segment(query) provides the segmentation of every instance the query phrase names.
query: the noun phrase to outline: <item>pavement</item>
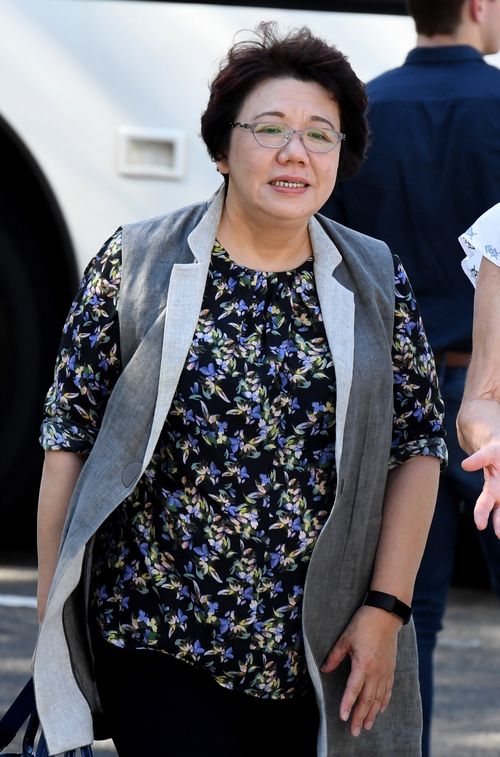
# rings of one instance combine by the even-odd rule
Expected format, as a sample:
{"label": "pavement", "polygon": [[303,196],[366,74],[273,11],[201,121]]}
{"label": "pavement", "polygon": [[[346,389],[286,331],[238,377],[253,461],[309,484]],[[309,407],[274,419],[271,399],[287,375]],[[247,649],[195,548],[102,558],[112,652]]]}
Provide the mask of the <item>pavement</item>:
{"label": "pavement", "polygon": [[[452,589],[450,599],[436,654],[436,683],[432,757],[500,757],[500,606],[492,593],[475,589]],[[18,564],[0,564],[0,714],[4,712],[20,690],[30,674],[31,659],[36,639],[37,623],[34,602],[36,582],[36,571],[33,565],[18,560]],[[96,757],[117,757],[111,741],[96,742],[94,749]]]}

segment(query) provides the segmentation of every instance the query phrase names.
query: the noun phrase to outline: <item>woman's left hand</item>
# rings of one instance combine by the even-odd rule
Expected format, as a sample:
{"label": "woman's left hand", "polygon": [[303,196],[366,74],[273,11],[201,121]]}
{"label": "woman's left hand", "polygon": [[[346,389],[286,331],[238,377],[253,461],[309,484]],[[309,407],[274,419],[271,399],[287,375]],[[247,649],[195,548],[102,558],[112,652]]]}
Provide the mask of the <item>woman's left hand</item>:
{"label": "woman's left hand", "polygon": [[362,728],[369,730],[373,725],[378,714],[384,712],[390,701],[393,686],[397,649],[397,636],[402,624],[400,620],[384,610],[363,605],[354,615],[346,628],[329,653],[327,658],[321,668],[321,673],[332,673],[349,654],[351,661],[351,670],[340,706],[340,716],[343,721],[347,721],[352,713],[350,731],[353,736],[359,736]]}

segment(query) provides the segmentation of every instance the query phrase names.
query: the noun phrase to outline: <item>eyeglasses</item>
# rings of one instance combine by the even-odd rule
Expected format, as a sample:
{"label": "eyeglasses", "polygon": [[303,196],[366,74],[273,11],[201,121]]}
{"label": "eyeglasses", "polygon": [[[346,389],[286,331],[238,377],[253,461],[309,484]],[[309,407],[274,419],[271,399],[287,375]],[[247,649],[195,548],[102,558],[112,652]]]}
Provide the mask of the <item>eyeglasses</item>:
{"label": "eyeglasses", "polygon": [[328,153],[346,138],[345,134],[334,129],[311,127],[299,130],[290,128],[286,123],[251,123],[229,122],[230,128],[239,127],[251,131],[258,144],[267,148],[280,148],[285,146],[294,134],[298,134],[303,146],[309,151],[315,153]]}

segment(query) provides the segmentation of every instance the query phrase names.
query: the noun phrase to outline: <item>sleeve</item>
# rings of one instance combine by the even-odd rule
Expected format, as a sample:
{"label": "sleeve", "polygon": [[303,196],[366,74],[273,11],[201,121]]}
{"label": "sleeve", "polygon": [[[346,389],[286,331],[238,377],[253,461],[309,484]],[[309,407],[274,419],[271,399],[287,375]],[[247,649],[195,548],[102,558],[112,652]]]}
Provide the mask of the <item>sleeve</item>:
{"label": "sleeve", "polygon": [[464,251],[466,256],[462,261],[462,268],[475,287],[482,257],[485,257],[498,266],[500,266],[500,202],[487,211],[465,232],[459,237],[459,241]]}
{"label": "sleeve", "polygon": [[75,299],[72,304],[64,326],[56,362],[53,382],[47,394],[44,406],[44,418],[41,428],[40,443],[45,450],[64,450],[84,454],[89,454],[97,435],[109,396],[121,372],[117,305],[121,278],[121,228],[107,241],[86,269]]}
{"label": "sleeve", "polygon": [[395,311],[392,354],[393,358],[394,398],[393,434],[389,469],[393,469],[412,457],[418,455],[427,455],[439,458],[443,468],[447,460],[447,452],[444,440],[445,433],[443,427],[444,407],[440,392],[433,354],[427,339],[417,304],[405,271],[399,259],[394,255],[395,287]]}

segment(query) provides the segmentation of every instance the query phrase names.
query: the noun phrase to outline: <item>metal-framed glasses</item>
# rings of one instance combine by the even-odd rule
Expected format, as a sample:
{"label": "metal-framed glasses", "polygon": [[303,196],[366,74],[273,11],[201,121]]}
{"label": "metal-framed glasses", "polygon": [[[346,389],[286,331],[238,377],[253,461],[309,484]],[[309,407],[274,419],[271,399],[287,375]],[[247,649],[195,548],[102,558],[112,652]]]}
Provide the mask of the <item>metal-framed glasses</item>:
{"label": "metal-framed glasses", "polygon": [[305,129],[293,129],[286,124],[262,122],[252,123],[229,122],[230,128],[240,127],[251,132],[259,145],[268,148],[280,148],[285,146],[294,134],[298,134],[303,146],[309,151],[315,153],[328,153],[346,138],[345,134],[334,129],[318,127],[309,127]]}

